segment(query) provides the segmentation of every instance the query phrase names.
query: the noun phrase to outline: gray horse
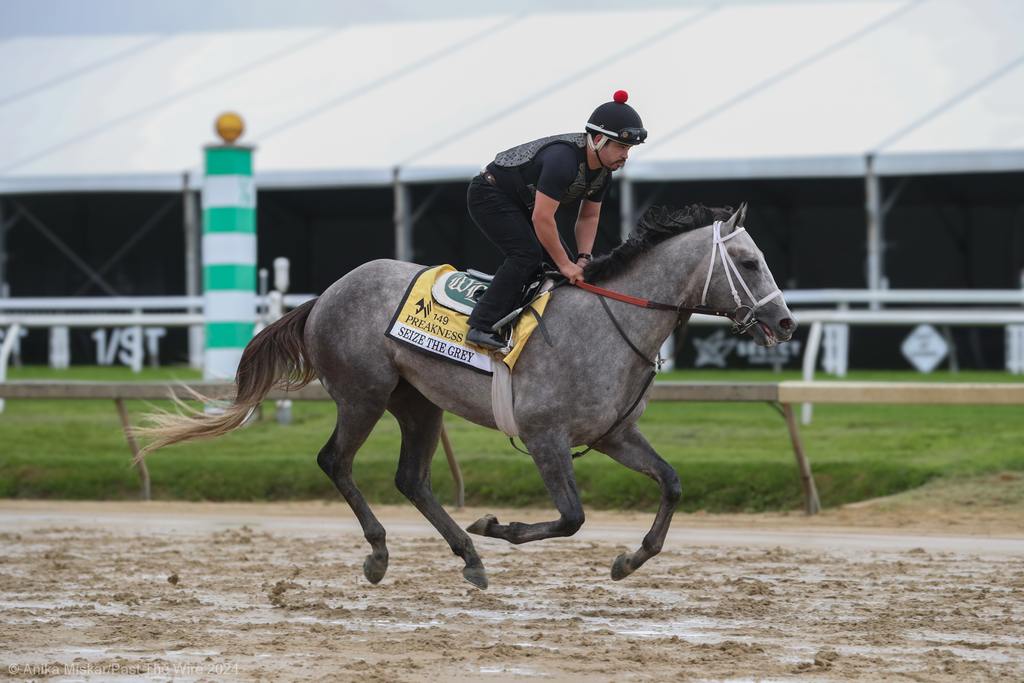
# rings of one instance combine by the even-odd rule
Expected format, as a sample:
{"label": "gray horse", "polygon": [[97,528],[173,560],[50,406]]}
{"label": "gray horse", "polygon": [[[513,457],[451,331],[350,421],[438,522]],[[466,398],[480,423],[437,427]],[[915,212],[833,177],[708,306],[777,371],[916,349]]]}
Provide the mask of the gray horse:
{"label": "gray horse", "polygon": [[[370,583],[380,582],[389,566],[385,532],[351,477],[356,453],[386,409],[396,417],[403,435],[395,483],[464,561],[463,577],[481,589],[487,586],[486,572],[470,538],[437,501],[430,485],[430,465],[438,443],[444,410],[488,428],[497,428],[492,411],[490,378],[385,337],[385,331],[419,265],[391,260],[375,260],[350,271],[316,299],[299,306],[252,338],[243,355],[236,375],[237,397],[222,415],[156,413],[143,433],[152,438],[144,452],[189,439],[218,436],[240,426],[273,387],[298,388],[318,377],[338,407],[337,425],[316,459],[355,513],[372,550],[362,565]],[[514,415],[523,440],[560,515],[554,522],[502,524],[489,514],[468,527],[469,532],[519,543],[574,534],[585,521],[572,466],[571,447],[587,443],[622,464],[655,480],[662,490],[656,520],[637,551],[616,557],[611,572],[613,580],[625,578],[661,550],[681,489],[676,471],[655,452],[636,426],[646,404],[646,394],[627,410],[644,389],[644,376],[664,339],[690,316],[677,310],[654,310],[603,298],[565,285],[553,291],[544,319],[553,346],[537,335],[523,351],[514,372]],[[658,208],[647,212],[624,245],[587,266],[587,280],[625,294],[687,307],[700,303],[712,308],[748,311],[746,330],[760,346],[788,340],[796,327],[759,249],[741,226],[746,211],[710,210],[698,205],[677,211]]]}

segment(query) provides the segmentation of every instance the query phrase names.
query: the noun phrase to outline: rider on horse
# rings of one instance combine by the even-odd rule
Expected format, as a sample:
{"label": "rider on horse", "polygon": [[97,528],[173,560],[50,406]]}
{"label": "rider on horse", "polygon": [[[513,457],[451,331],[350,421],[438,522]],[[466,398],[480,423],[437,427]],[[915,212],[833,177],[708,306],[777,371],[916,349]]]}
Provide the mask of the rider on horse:
{"label": "rider on horse", "polygon": [[[590,259],[603,200],[611,183],[612,172],[624,166],[632,146],[645,142],[647,134],[636,111],[626,103],[628,96],[624,90],[614,92],[613,101],[602,104],[591,115],[583,133],[571,133],[541,138],[504,151],[470,182],[467,199],[470,216],[483,233],[501,250],[505,259],[469,319],[468,341],[482,347],[499,349],[507,345],[493,326],[515,308],[524,287],[540,268],[546,252],[563,276],[571,283],[583,280],[583,268]],[[582,200],[575,227],[578,258],[573,262],[560,241],[554,213],[561,207]]]}

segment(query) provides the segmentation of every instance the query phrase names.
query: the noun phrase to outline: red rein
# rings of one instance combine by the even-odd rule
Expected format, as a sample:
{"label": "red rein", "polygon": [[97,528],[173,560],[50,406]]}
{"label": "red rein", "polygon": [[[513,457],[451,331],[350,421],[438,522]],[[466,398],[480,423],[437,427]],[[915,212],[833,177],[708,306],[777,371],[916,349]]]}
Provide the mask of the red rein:
{"label": "red rein", "polygon": [[661,308],[661,305],[654,306],[650,300],[631,296],[610,290],[587,283],[583,281],[576,281],[575,286],[595,294],[645,308]]}

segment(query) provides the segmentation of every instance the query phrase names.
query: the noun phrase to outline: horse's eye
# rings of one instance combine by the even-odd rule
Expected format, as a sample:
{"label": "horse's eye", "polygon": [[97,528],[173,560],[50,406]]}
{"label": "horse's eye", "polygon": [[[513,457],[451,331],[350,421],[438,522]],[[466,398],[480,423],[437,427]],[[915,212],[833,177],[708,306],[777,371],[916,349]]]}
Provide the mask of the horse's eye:
{"label": "horse's eye", "polygon": [[741,262],[742,266],[747,269],[755,272],[758,268],[758,262],[755,260],[745,260]]}

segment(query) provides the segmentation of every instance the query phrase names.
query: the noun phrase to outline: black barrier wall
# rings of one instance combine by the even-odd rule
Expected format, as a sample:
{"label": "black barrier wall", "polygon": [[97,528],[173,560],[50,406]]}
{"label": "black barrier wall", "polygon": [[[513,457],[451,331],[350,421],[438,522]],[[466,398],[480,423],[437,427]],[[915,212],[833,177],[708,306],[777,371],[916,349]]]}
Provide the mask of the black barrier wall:
{"label": "black barrier wall", "polygon": [[[183,212],[180,193],[75,193],[2,197],[6,217],[24,211],[7,235],[8,278],[13,296],[101,296],[109,292],[74,263],[65,251],[70,250],[119,295],[179,295],[185,293]],[[886,220],[885,270],[891,288],[1019,288],[1024,261],[1024,172],[883,179],[883,194],[901,192]],[[720,206],[749,202],[747,227],[764,252],[780,286],[787,289],[863,288],[865,284],[866,235],[863,179],[847,178],[702,181],[634,184],[634,205],[701,203]],[[285,256],[291,260],[291,291],[318,293],[362,262],[394,255],[393,191],[391,187],[261,190],[258,201],[259,268],[270,268],[274,257]],[[464,205],[467,182],[412,185],[413,207],[425,206],[414,228],[413,259],[424,264],[443,263],[494,271],[501,257],[471,222]],[[851,331],[851,367],[907,367],[898,345],[910,328],[857,328]],[[1000,368],[1003,362],[1003,330],[952,329],[951,335],[961,367]],[[595,253],[607,252],[620,242],[620,186],[614,185],[604,203]],[[96,343],[89,331],[74,334],[72,356],[75,362],[96,362]],[[162,362],[183,362],[186,355],[184,334],[171,330],[162,345]],[[46,331],[33,331],[24,342],[24,361],[46,363]],[[681,365],[692,365],[699,355],[692,341],[714,333],[712,328],[693,328],[678,350]],[[572,246],[573,212],[561,211],[558,216],[562,237]],[[734,351],[730,365],[747,363]]]}

